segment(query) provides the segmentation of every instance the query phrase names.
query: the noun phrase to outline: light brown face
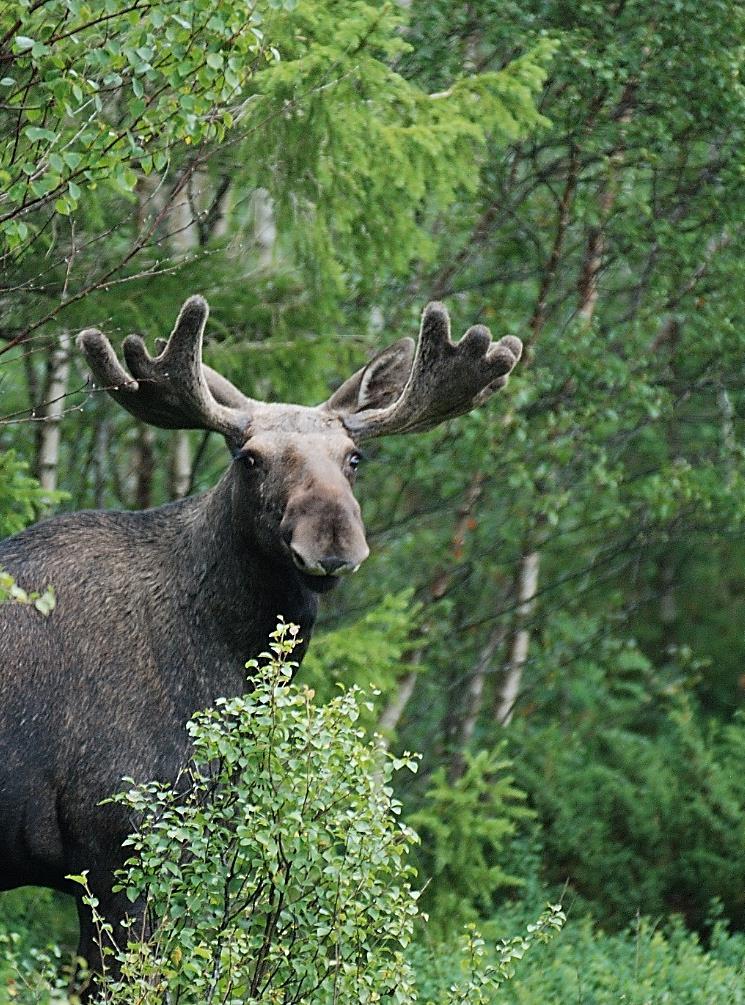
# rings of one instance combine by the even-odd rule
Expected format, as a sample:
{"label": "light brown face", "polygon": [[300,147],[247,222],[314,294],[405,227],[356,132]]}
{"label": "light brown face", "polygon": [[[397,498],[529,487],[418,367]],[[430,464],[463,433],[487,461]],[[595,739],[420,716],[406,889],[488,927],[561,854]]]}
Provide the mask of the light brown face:
{"label": "light brown face", "polygon": [[355,571],[369,554],[360,509],[352,491],[360,454],[340,420],[314,409],[285,405],[265,405],[250,423],[249,435],[235,456],[235,464],[239,467],[242,491],[253,513],[256,531],[265,550],[283,553],[313,588],[324,589],[338,577]]}

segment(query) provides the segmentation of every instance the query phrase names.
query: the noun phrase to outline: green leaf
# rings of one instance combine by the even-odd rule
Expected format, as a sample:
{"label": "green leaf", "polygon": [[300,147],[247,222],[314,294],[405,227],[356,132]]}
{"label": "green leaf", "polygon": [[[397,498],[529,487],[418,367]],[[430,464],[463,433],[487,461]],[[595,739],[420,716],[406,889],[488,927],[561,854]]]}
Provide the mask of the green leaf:
{"label": "green leaf", "polygon": [[24,131],[26,136],[33,142],[44,140],[49,141],[55,141],[57,138],[57,134],[48,129],[34,126],[27,126]]}
{"label": "green leaf", "polygon": [[34,608],[45,616],[50,615],[54,609],[56,604],[56,599],[53,590],[49,589],[47,591],[34,600]]}

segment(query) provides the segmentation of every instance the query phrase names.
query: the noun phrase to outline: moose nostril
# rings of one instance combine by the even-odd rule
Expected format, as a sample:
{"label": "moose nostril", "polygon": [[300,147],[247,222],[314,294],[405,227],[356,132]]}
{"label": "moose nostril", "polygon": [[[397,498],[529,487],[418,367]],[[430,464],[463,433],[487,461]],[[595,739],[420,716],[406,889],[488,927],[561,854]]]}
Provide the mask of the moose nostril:
{"label": "moose nostril", "polygon": [[334,556],[319,559],[305,557],[298,548],[289,544],[289,550],[294,564],[300,571],[309,575],[323,578],[338,575],[343,575],[355,571],[359,563],[355,564],[345,559]]}
{"label": "moose nostril", "polygon": [[348,568],[350,564],[346,561],[336,557],[332,557],[320,560],[319,564],[327,575],[332,575],[343,568]]}

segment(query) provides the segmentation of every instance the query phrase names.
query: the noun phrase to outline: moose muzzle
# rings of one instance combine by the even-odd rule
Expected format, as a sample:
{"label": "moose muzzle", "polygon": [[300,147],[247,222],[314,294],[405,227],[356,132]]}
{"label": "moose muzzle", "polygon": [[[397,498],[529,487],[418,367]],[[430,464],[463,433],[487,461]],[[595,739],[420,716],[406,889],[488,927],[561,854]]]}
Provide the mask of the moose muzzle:
{"label": "moose muzzle", "polygon": [[303,493],[289,503],[282,524],[282,534],[296,568],[307,575],[318,577],[339,577],[356,571],[369,554],[358,504],[350,492],[345,498],[319,498],[317,494]]}

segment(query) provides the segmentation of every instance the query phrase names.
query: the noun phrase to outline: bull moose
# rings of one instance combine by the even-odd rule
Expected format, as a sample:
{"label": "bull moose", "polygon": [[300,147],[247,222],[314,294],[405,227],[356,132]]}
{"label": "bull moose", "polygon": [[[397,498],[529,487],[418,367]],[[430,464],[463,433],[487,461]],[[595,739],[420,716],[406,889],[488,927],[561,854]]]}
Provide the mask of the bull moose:
{"label": "bull moose", "polygon": [[173,779],[190,755],[185,723],[197,709],[246,690],[245,663],[264,649],[279,615],[299,625],[306,646],[316,617],[317,597],[362,563],[369,554],[359,508],[352,491],[361,442],[375,437],[423,431],[474,408],[503,386],[521,354],[521,341],[509,335],[493,343],[488,329],[477,324],[455,345],[450,339],[448,314],[441,304],[429,303],[423,314],[418,343],[407,337],[384,349],[317,408],[252,400],[201,361],[208,306],[201,296],[193,296],[184,303],[171,336],[152,358],[139,335],[123,341],[126,372],[105,335],[92,328],[77,337],[97,384],[138,419],[163,428],[213,430],[223,435],[234,459],[217,486],[202,494],[142,512],[78,512],[46,520],[0,544],[0,563],[27,590],[53,584],[59,600],[49,618],[14,603],[0,606],[0,890],[34,883],[77,895],[81,954],[95,968],[97,951],[90,914],[66,876],[86,870],[102,914],[115,925],[134,910],[121,894],[112,892],[112,874],[124,861],[122,843],[132,826],[121,806],[100,804],[126,777]]}

